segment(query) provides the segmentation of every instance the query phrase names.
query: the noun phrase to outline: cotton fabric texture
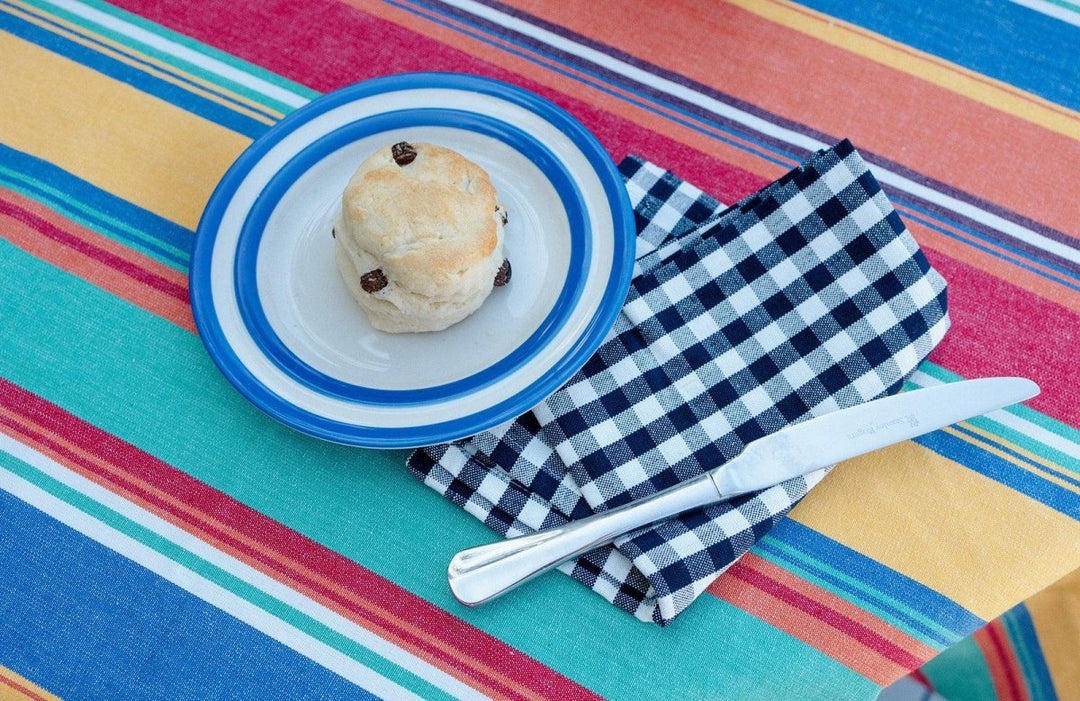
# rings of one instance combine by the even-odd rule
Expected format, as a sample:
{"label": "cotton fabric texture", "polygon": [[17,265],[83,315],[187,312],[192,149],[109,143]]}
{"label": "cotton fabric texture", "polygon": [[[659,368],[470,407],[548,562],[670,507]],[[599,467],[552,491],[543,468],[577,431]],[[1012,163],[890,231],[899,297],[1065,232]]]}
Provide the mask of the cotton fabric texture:
{"label": "cotton fabric texture", "polygon": [[[780,179],[729,208],[662,168],[632,156],[620,164],[638,225],[638,253],[630,289],[620,316],[595,355],[564,387],[519,419],[465,440],[418,450],[407,461],[412,473],[507,538],[553,527],[648,496],[731,460],[750,442],[793,423],[899,391],[905,378],[942,338],[948,327],[945,280],[932,269],[857,150],[847,140],[815,154]],[[629,535],[561,566],[562,570],[639,619],[667,625],[794,506],[828,471],[823,470],[729,502],[686,513]]]}

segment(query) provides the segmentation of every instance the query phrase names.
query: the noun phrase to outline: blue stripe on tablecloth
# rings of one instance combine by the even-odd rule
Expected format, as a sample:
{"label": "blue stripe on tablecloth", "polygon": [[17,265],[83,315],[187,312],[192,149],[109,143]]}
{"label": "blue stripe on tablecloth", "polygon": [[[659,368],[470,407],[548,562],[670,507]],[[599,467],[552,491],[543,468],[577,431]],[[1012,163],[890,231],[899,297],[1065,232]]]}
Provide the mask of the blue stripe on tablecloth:
{"label": "blue stripe on tablecloth", "polygon": [[940,650],[950,647],[960,639],[960,634],[928,622],[921,612],[913,615],[907,606],[897,604],[892,598],[891,593],[868,588],[864,582],[854,583],[844,575],[836,573],[829,567],[818,564],[811,558],[791,556],[784,548],[778,547],[779,539],[764,538],[755,547],[755,552],[791,571],[801,574],[815,583],[824,584],[829,591],[884,619],[891,625]]}
{"label": "blue stripe on tablecloth", "polygon": [[1074,519],[1080,520],[1080,495],[1022,467],[967,440],[964,436],[941,430],[914,439],[917,443],[945,457],[1028,496]]}
{"label": "blue stripe on tablecloth", "polygon": [[1035,471],[1051,475],[1057,479],[1067,483],[1080,490],[1080,478],[1066,468],[1049,462],[1042,462],[1032,458],[1019,450],[1013,448],[1010,443],[985,436],[967,428],[962,424],[954,425],[953,430],[976,441],[990,444],[996,450],[1006,455],[1014,461],[1029,466]]}
{"label": "blue stripe on tablecloth", "polygon": [[[802,158],[788,142],[750,128],[721,113],[682,99],[598,65],[577,53],[560,49],[527,35],[493,23],[475,14],[436,0],[386,0],[391,4],[582,83],[775,164],[792,167]],[[646,62],[534,16],[504,5],[496,0],[480,0],[486,5],[519,18],[533,25],[622,61],[664,80],[679,84],[728,106],[823,143],[835,143],[839,138],[766,111],[683,76]],[[1010,248],[1020,257],[1058,268],[1071,266],[1067,261],[953,211],[941,208],[890,185],[885,185],[886,192],[898,203],[919,208],[930,218],[946,225],[979,232],[979,237]],[[963,191],[957,190],[877,154],[862,151],[863,156],[870,162],[939,192],[1009,221],[1054,241],[1071,245],[1072,237]],[[1006,259],[1055,282],[1073,287],[1058,276],[1014,258]]]}
{"label": "blue stripe on tablecloth", "polygon": [[[790,518],[779,522],[758,545],[768,547],[770,542],[776,540],[793,547],[815,560],[825,562],[861,583],[883,594],[883,598],[891,599],[906,607],[929,617],[935,622],[960,636],[967,635],[983,625],[985,621],[942,594]],[[852,588],[847,591],[848,597],[859,601],[865,594]]]}
{"label": "blue stripe on tablecloth", "polygon": [[12,6],[0,0],[0,29],[40,46],[150,94],[220,125],[254,139],[266,131],[269,125],[163,79],[154,76],[137,67],[132,66],[4,11]]}
{"label": "blue stripe on tablecloth", "polygon": [[194,232],[112,194],[46,161],[0,143],[0,184],[32,199],[101,234],[179,270],[187,271],[194,239]]}
{"label": "blue stripe on tablecloth", "polygon": [[[689,102],[667,95],[621,76],[574,55],[441,2],[426,2],[422,0],[384,0],[390,4],[494,47],[543,66],[547,69],[577,81],[715,139],[744,150],[772,163],[788,168],[797,164],[803,156],[787,147],[780,141],[759,133],[743,129],[732,121]],[[636,65],[642,63],[605,45],[601,51]],[[594,43],[559,27],[558,33],[571,36],[573,40],[590,45]],[[527,16],[529,23],[546,28],[554,26],[532,16]],[[724,94],[725,103],[738,103],[740,108],[753,109]],[[649,66],[650,70],[666,77],[672,75]],[[830,136],[821,135],[822,141],[835,141]],[[452,18],[462,24],[452,24],[446,18]],[[619,92],[608,86],[617,86],[626,92]],[[491,36],[498,36],[502,43],[492,40]],[[574,73],[562,67],[571,66]],[[676,82],[686,83],[680,76]],[[507,11],[500,4],[497,9]],[[742,141],[733,141],[729,135]],[[698,85],[696,89],[708,89]]]}
{"label": "blue stripe on tablecloth", "polygon": [[1035,625],[1026,604],[1018,604],[1001,617],[1023,673],[1023,680],[1027,687],[1031,701],[1049,701],[1057,699],[1054,683],[1039,641]]}
{"label": "blue stripe on tablecloth", "polygon": [[67,527],[7,492],[0,490],[0,653],[0,663],[63,698],[143,699],[148,698],[288,698],[293,688],[324,698],[372,699],[377,697],[115,552]]}
{"label": "blue stripe on tablecloth", "polygon": [[975,3],[946,0],[879,0],[872,2],[851,2],[847,0],[799,0],[802,5],[871,30],[910,47],[932,54],[976,72],[1002,81],[1072,109],[1080,109],[1080,28],[1004,0],[991,0]]}

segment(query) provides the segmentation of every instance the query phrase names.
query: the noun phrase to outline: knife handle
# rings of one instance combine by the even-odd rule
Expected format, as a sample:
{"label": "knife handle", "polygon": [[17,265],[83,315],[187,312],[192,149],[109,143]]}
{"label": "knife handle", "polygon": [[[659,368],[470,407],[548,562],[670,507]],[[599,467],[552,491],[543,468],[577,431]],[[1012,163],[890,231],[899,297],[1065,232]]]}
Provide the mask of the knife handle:
{"label": "knife handle", "polygon": [[455,599],[468,606],[479,605],[572,558],[606,544],[633,530],[696,508],[728,498],[720,495],[709,473],[705,474],[629,504],[557,527],[461,551],[451,559],[448,569],[448,582]]}

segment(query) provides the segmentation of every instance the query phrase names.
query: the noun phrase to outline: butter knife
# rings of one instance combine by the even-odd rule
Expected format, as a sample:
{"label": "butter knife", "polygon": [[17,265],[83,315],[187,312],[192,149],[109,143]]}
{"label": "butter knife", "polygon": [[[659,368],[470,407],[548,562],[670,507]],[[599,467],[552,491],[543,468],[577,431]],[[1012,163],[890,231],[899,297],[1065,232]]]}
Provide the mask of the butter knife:
{"label": "butter knife", "polygon": [[1015,376],[961,381],[897,394],[819,416],[790,426],[748,444],[736,458],[697,477],[627,505],[554,528],[464,550],[453,557],[448,568],[448,582],[455,599],[468,606],[477,606],[572,558],[606,544],[631,531],[696,508],[718,503],[832,466],[837,463],[1036,396],[1040,390],[1033,381]]}

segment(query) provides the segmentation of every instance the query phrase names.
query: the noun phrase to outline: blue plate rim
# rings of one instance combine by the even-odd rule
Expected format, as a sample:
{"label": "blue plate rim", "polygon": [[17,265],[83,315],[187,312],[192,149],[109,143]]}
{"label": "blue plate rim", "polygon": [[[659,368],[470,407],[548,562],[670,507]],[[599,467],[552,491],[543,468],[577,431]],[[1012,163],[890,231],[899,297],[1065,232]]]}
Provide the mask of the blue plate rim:
{"label": "blue plate rim", "polygon": [[[592,233],[583,197],[565,166],[541,143],[528,133],[510,124],[479,113],[446,108],[424,108],[384,112],[357,120],[322,135],[299,151],[272,176],[249,210],[239,235],[234,262],[234,285],[241,317],[257,347],[283,372],[309,389],[334,398],[375,405],[421,405],[462,396],[498,382],[543,351],[546,343],[566,324],[584,288],[583,274],[591,257]],[[407,128],[421,126],[453,127],[497,138],[526,156],[541,168],[559,195],[570,222],[571,253],[567,273],[567,280],[548,315],[528,338],[504,357],[472,375],[439,385],[415,389],[392,390],[368,387],[347,382],[322,373],[295,354],[274,331],[262,306],[256,278],[256,262],[265,225],[299,172],[357,138],[385,131],[384,127]]]}
{"label": "blue plate rim", "polygon": [[[213,191],[197,227],[189,271],[189,293],[197,331],[214,364],[239,393],[270,416],[303,433],[337,443],[379,449],[410,448],[460,439],[513,419],[544,400],[586,363],[615,322],[628,290],[633,266],[636,234],[630,202],[617,167],[597,138],[563,108],[535,93],[498,79],[461,73],[423,72],[390,75],[360,82],[326,94],[293,111],[257,139],[232,164]],[[260,159],[281,140],[319,115],[356,100],[380,94],[416,89],[448,89],[493,96],[535,113],[568,137],[583,153],[601,182],[611,212],[613,228],[612,270],[596,312],[564,354],[537,381],[508,398],[467,415],[427,424],[394,427],[367,426],[318,415],[294,405],[266,386],[238,358],[228,342],[216,313],[209,279],[218,226],[237,189]]]}

